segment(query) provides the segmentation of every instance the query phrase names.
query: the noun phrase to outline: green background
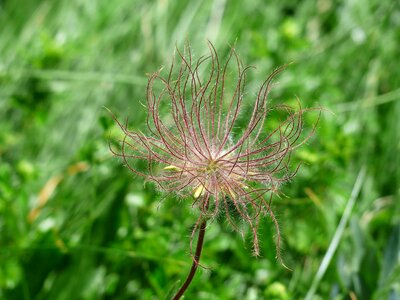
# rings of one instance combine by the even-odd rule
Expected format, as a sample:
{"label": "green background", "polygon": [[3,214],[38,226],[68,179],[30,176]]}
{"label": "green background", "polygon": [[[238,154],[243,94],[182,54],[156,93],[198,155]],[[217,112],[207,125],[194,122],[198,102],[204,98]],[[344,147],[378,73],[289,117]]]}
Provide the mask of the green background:
{"label": "green background", "polygon": [[[190,201],[178,201],[171,194],[166,197],[140,178],[133,176],[120,160],[111,155],[107,144],[120,133],[105,106],[122,119],[129,117],[130,128],[145,131],[145,99],[147,75],[169,64],[176,44],[180,49],[187,39],[196,57],[206,53],[208,38],[223,56],[233,43],[244,64],[257,67],[250,85],[257,86],[275,68],[286,63],[295,62],[277,78],[279,83],[272,94],[275,101],[290,102],[298,96],[305,108],[321,106],[330,111],[323,114],[315,137],[295,154],[296,159],[305,162],[292,182],[281,188],[285,196],[273,199],[273,208],[281,227],[284,245],[282,255],[291,272],[282,267],[275,259],[273,224],[265,218],[260,229],[262,258],[251,257],[251,236],[243,240],[226,226],[223,219],[213,222],[206,235],[202,261],[209,269],[199,271],[186,295],[186,299],[305,299],[386,299],[400,299],[400,9],[397,1],[369,0],[268,1],[240,0],[174,1],[83,0],[36,1],[0,0],[0,299],[166,299],[185,277],[190,267],[189,238],[197,214],[190,209]],[[318,273],[329,247],[334,251],[326,256],[327,271]],[[331,242],[335,235],[338,246]]]}

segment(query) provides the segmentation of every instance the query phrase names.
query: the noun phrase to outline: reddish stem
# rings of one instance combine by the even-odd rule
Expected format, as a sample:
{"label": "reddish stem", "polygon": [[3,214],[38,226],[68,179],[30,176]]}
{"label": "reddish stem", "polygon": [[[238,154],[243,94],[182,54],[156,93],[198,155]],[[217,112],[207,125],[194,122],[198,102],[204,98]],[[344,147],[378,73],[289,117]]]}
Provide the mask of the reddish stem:
{"label": "reddish stem", "polygon": [[199,264],[199,261],[201,254],[203,246],[204,239],[206,228],[206,220],[204,219],[201,224],[200,226],[195,255],[194,256],[193,263],[190,271],[184,283],[177,293],[174,297],[173,300],[178,300],[183,295],[193,279]]}

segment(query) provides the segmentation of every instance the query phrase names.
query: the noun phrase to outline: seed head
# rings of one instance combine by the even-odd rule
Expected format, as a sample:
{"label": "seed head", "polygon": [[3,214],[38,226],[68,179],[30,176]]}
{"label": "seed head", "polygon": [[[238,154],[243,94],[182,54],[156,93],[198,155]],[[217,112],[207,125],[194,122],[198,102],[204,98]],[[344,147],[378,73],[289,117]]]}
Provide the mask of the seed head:
{"label": "seed head", "polygon": [[[243,66],[233,47],[224,63],[221,63],[214,46],[209,42],[210,55],[194,60],[189,45],[185,46],[183,53],[177,49],[174,59],[168,72],[158,71],[149,77],[147,88],[147,122],[148,132],[132,131],[116,119],[117,123],[124,133],[119,150],[113,150],[134,173],[145,177],[156,184],[161,190],[174,193],[184,199],[192,199],[192,207],[198,211],[199,217],[193,230],[192,238],[202,219],[225,215],[228,222],[232,227],[243,235],[240,223],[245,220],[252,232],[254,254],[259,255],[258,228],[261,216],[269,215],[275,226],[277,256],[280,260],[280,234],[278,224],[271,209],[271,198],[283,183],[287,182],[296,174],[298,167],[291,171],[289,164],[293,151],[307,141],[312,136],[320,116],[306,135],[303,131],[303,114],[314,109],[303,109],[300,104],[295,108],[285,104],[271,105],[268,100],[273,78],[287,66],[281,67],[273,71],[262,84],[255,95],[245,94],[246,76],[251,68]],[[138,161],[147,162],[148,169],[144,172],[136,166]],[[271,119],[275,114],[278,119]]]}

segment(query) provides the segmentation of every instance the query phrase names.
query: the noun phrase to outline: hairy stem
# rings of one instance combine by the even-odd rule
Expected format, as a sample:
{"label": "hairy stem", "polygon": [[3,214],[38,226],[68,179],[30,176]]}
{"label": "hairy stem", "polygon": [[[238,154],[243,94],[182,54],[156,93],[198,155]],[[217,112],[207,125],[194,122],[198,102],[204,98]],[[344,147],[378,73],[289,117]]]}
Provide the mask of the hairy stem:
{"label": "hairy stem", "polygon": [[178,300],[185,292],[191,283],[192,280],[195,274],[199,264],[199,261],[201,254],[203,246],[204,239],[206,228],[206,220],[204,219],[200,225],[199,234],[197,242],[196,251],[194,257],[192,266],[190,271],[184,283],[177,293],[174,297],[173,300]]}

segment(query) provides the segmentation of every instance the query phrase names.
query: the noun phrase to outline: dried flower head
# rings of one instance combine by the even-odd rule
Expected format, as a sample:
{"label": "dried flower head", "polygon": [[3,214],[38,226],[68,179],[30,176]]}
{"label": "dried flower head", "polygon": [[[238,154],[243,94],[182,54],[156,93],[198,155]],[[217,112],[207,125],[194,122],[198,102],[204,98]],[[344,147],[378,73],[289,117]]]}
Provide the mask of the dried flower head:
{"label": "dried flower head", "polygon": [[[125,136],[115,154],[122,157],[126,165],[134,172],[145,177],[156,184],[160,189],[174,193],[186,199],[192,199],[192,206],[199,211],[199,217],[193,230],[192,238],[204,218],[208,219],[223,214],[235,230],[242,233],[242,227],[237,220],[245,221],[252,230],[254,254],[259,255],[258,229],[261,216],[269,215],[276,227],[277,256],[279,259],[280,237],[278,224],[271,209],[271,198],[281,184],[290,180],[296,174],[298,167],[291,171],[289,167],[292,152],[307,141],[314,131],[317,122],[304,137],[303,128],[303,114],[311,109],[294,108],[284,104],[271,106],[268,100],[273,78],[286,67],[281,67],[272,72],[263,83],[255,95],[245,95],[246,76],[251,67],[243,67],[236,51],[232,48],[225,62],[221,63],[213,45],[209,43],[210,55],[193,61],[190,47],[186,45],[182,54],[177,48],[177,54],[168,72],[164,76],[162,70],[151,75],[147,84],[148,134],[129,130],[127,126],[117,121]],[[137,168],[137,161],[146,161],[149,169],[144,172]],[[280,119],[270,120],[271,113],[277,114]]]}

